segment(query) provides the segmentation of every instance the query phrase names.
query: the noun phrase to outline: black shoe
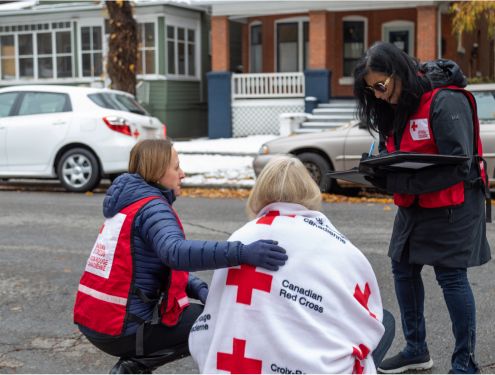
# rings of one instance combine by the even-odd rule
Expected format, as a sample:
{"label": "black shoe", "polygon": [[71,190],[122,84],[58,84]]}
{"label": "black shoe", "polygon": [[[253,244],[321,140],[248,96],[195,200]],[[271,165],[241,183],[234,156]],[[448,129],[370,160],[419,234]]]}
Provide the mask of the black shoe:
{"label": "black shoe", "polygon": [[396,355],[381,362],[377,370],[381,373],[390,374],[396,374],[405,372],[409,370],[424,370],[429,369],[433,366],[433,362],[430,357],[429,353],[415,357],[407,358],[401,352]]}
{"label": "black shoe", "polygon": [[[475,374],[481,374],[481,372],[479,368],[477,368],[474,373]],[[452,369],[450,369],[448,373],[449,374],[456,374],[456,372]]]}
{"label": "black shoe", "polygon": [[114,366],[110,371],[110,374],[152,374],[151,369],[133,360],[129,359],[125,359],[121,358]]}

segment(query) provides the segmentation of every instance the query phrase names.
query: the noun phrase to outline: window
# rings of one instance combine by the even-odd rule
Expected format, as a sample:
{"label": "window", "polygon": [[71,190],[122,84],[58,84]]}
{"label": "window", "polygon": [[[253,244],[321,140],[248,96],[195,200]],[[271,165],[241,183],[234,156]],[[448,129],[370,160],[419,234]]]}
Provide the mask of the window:
{"label": "window", "polygon": [[196,77],[196,31],[193,29],[185,27],[167,26],[167,50],[168,74],[181,76],[192,77]]}
{"label": "window", "polygon": [[10,92],[8,93],[4,93],[0,94],[0,117],[4,117],[9,116],[10,113],[11,115],[12,108],[19,93],[15,92]]}
{"label": "window", "polygon": [[19,72],[20,78],[34,78],[34,70],[33,39],[33,34],[18,34],[18,45],[19,67]]}
{"label": "window", "polygon": [[60,78],[72,77],[72,56],[71,35],[70,31],[64,31],[62,32],[56,32],[56,56],[57,76]]}
{"label": "window", "polygon": [[103,108],[118,110],[134,113],[145,115],[149,115],[145,109],[141,106],[131,97],[125,95],[110,93],[99,93],[95,94],[88,94],[89,99],[99,106]]}
{"label": "window", "polygon": [[414,23],[410,21],[390,21],[382,25],[382,40],[395,44],[398,48],[402,50],[408,54],[412,56],[414,55]]}
{"label": "window", "polygon": [[12,35],[0,36],[0,48],[1,64],[0,68],[1,72],[1,80],[15,79],[16,75],[16,69],[15,62],[16,64],[15,55],[15,49],[14,36]]}
{"label": "window", "polygon": [[277,33],[277,72],[293,72],[302,71],[306,68],[308,59],[307,56],[308,52],[309,32],[308,21],[302,20],[298,20],[296,21],[285,21],[277,23],[276,27]]}
{"label": "window", "polygon": [[102,26],[85,26],[81,28],[81,53],[82,75],[84,77],[98,77],[102,74],[103,60],[102,35]]}
{"label": "window", "polygon": [[53,62],[52,33],[38,33],[37,36],[38,62],[38,78],[53,78],[54,76]]}
{"label": "window", "polygon": [[18,114],[19,115],[27,115],[42,114],[63,112],[67,112],[71,111],[70,101],[68,95],[59,93],[25,92]]}
{"label": "window", "polygon": [[343,75],[346,77],[352,77],[354,69],[358,61],[365,51],[365,24],[364,20],[344,20],[343,25]]}
{"label": "window", "polygon": [[69,78],[73,76],[72,57],[72,35],[70,22],[54,22],[52,23],[45,23],[25,25],[0,26],[0,80]]}
{"label": "window", "polygon": [[156,74],[155,60],[156,52],[155,29],[155,24],[152,22],[148,23],[138,23],[138,61],[137,74]]}
{"label": "window", "polygon": [[250,36],[250,72],[255,73],[263,72],[262,71],[262,28],[261,24],[251,25]]}

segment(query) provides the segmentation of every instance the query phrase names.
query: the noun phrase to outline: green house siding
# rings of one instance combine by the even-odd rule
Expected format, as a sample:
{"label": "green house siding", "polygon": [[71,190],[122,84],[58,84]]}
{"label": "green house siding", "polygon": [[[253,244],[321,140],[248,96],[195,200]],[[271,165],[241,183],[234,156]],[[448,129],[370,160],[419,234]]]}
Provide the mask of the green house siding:
{"label": "green house siding", "polygon": [[150,102],[147,107],[153,115],[157,117],[167,125],[167,133],[169,137],[177,139],[180,138],[190,138],[207,136],[207,109],[206,104],[200,102],[200,82],[194,81],[173,81],[149,81],[150,87],[149,96]]}

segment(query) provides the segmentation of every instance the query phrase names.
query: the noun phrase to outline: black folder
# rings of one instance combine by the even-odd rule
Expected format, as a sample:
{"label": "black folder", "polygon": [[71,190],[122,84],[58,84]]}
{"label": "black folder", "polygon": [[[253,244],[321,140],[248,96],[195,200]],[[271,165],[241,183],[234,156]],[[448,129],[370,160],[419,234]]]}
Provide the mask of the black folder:
{"label": "black folder", "polygon": [[328,173],[328,177],[335,179],[339,179],[358,184],[368,187],[373,187],[373,185],[368,181],[365,178],[366,175],[360,172],[357,167],[356,167],[349,170],[332,172]]}
{"label": "black folder", "polygon": [[361,171],[368,169],[369,170],[377,169],[388,172],[409,170],[412,171],[437,165],[456,165],[467,161],[471,158],[467,156],[460,156],[416,153],[395,152],[381,156],[376,156],[360,161],[360,166],[365,166],[359,171],[358,166],[349,170],[332,172],[328,173],[329,178],[339,179],[369,187],[373,186],[369,181],[364,178],[369,174]]}
{"label": "black folder", "polygon": [[377,167],[383,167],[388,170],[393,169],[404,169],[415,170],[437,165],[453,165],[462,163],[467,161],[471,158],[467,156],[448,155],[430,154],[414,153],[396,152],[380,156],[372,157],[363,160],[359,163],[366,167],[376,168]]}

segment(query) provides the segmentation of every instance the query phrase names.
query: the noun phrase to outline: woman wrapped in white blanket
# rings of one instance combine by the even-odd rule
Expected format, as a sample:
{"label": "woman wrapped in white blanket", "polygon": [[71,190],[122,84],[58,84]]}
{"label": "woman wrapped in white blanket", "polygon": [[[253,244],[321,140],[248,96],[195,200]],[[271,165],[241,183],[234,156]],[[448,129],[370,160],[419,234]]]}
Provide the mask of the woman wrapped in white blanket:
{"label": "woman wrapped in white blanket", "polygon": [[190,352],[201,373],[376,373],[374,359],[378,364],[393,340],[394,322],[390,313],[383,311],[378,283],[371,266],[363,254],[320,213],[321,195],[318,187],[300,161],[294,158],[282,157],[269,163],[261,173],[248,200],[247,211],[254,219],[235,232],[230,239],[248,243],[258,239],[271,239],[287,250],[289,258],[285,266],[275,272],[244,265],[215,271],[204,311],[193,326],[189,338]]}

